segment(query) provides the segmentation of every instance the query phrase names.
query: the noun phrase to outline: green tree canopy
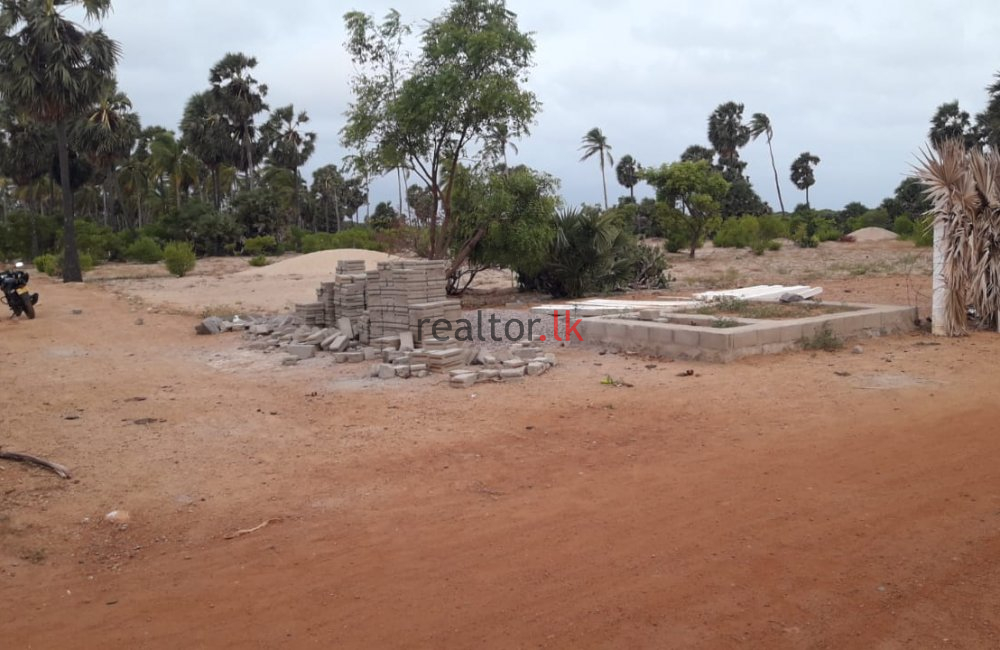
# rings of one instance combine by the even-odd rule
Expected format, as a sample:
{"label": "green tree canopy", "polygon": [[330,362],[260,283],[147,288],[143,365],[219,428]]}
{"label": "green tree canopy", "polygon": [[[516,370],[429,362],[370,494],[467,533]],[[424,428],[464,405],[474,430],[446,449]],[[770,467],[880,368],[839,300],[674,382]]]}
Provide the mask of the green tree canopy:
{"label": "green tree canopy", "polygon": [[[368,153],[374,171],[385,171],[405,166],[429,187],[434,203],[429,225],[432,258],[445,255],[453,226],[452,185],[461,159],[475,162],[483,157],[486,147],[499,133],[509,140],[525,135],[540,106],[533,93],[521,87],[526,73],[531,66],[535,45],[532,36],[519,30],[515,16],[502,0],[453,0],[448,9],[422,32],[420,53],[395,94],[384,94],[384,85],[365,77],[355,79],[353,98],[342,135],[344,146]],[[357,28],[365,23],[348,17],[346,21],[351,42],[371,43],[372,35]],[[452,272],[464,263],[463,252],[470,249],[463,246],[451,266]],[[358,64],[363,48],[351,48],[352,57]]]}
{"label": "green tree canopy", "polygon": [[630,197],[633,203],[635,201],[634,192],[634,187],[639,183],[639,173],[642,168],[640,164],[636,162],[631,155],[625,155],[620,159],[616,169],[616,174],[619,184],[628,189]]}
{"label": "green tree canopy", "polygon": [[111,0],[4,0],[0,6],[0,100],[38,121],[54,125],[57,138],[57,148],[63,197],[64,243],[63,278],[64,282],[81,282],[82,278],[76,239],[68,134],[70,123],[97,102],[113,75],[121,48],[101,30],[86,31],[63,15],[63,9],[74,6],[82,6],[88,19],[101,19],[111,8]]}
{"label": "green tree canopy", "polygon": [[814,167],[820,163],[820,158],[808,152],[804,152],[791,164],[791,182],[799,189],[805,191],[806,197],[806,206],[810,209],[809,194],[809,188],[815,184]]}
{"label": "green tree canopy", "polygon": [[694,257],[697,245],[708,230],[711,223],[721,215],[722,202],[729,190],[730,185],[720,173],[713,169],[706,160],[691,162],[680,162],[662,165],[658,168],[644,170],[643,177],[656,191],[657,200],[665,204],[675,212],[675,217],[683,223],[690,237],[690,257]]}
{"label": "green tree canopy", "polygon": [[582,139],[582,143],[580,149],[583,153],[581,158],[581,162],[586,160],[594,156],[598,157],[601,172],[604,200],[604,209],[608,210],[608,202],[605,171],[605,163],[612,166],[614,163],[613,158],[610,152],[612,148],[608,142],[607,138],[599,128],[595,127],[587,132]]}

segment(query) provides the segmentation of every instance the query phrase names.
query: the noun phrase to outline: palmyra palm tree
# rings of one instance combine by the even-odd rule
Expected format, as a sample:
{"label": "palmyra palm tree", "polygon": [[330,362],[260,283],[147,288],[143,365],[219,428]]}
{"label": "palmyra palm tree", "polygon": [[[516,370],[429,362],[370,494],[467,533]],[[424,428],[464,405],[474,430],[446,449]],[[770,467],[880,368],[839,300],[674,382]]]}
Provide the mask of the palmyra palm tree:
{"label": "palmyra palm tree", "polygon": [[755,140],[761,135],[765,135],[769,150],[775,182],[781,213],[785,214],[785,209],[781,192],[779,178],[774,157],[772,145],[773,131],[769,117],[765,114],[761,113],[755,113],[751,118],[749,126],[751,139]]}
{"label": "palmyra palm tree", "polygon": [[70,170],[68,132],[70,123],[87,107],[95,103],[113,74],[121,48],[101,30],[87,31],[62,15],[62,8],[81,5],[88,19],[98,19],[110,12],[111,0],[4,0],[0,6],[0,98],[39,121],[55,125],[63,197],[64,239],[63,282],[83,282],[77,247]]}
{"label": "palmyra palm tree", "polygon": [[934,322],[934,329],[948,336],[964,335],[968,330],[968,307],[973,307],[983,325],[996,329],[1000,314],[1000,153],[993,151],[966,150],[963,140],[954,139],[933,144],[930,151],[925,151],[915,175],[925,184],[931,202],[935,231],[935,259],[940,261],[941,277],[935,281],[942,281],[945,289],[942,309],[936,310],[943,322]]}
{"label": "palmyra palm tree", "polygon": [[316,133],[302,130],[309,120],[307,113],[303,111],[296,114],[292,104],[274,110],[264,128],[264,132],[270,149],[269,162],[290,171],[294,181],[294,197],[293,202],[298,227],[302,227],[301,205],[299,188],[301,184],[299,168],[306,163],[315,151]]}
{"label": "palmyra palm tree", "polygon": [[602,178],[605,210],[608,210],[608,202],[605,169],[605,161],[609,165],[614,165],[613,159],[610,153],[611,147],[608,142],[606,137],[599,128],[593,127],[582,139],[582,145],[580,148],[584,153],[580,160],[581,162],[590,158],[596,154],[599,160]]}

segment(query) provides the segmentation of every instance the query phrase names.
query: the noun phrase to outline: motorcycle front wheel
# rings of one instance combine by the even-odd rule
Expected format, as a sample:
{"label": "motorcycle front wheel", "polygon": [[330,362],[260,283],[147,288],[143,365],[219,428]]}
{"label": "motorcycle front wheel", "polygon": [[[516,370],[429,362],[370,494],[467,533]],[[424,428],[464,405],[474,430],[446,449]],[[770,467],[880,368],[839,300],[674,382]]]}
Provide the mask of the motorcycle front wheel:
{"label": "motorcycle front wheel", "polygon": [[21,295],[21,299],[22,307],[25,314],[29,319],[35,319],[35,311],[34,306],[31,300],[30,296]]}

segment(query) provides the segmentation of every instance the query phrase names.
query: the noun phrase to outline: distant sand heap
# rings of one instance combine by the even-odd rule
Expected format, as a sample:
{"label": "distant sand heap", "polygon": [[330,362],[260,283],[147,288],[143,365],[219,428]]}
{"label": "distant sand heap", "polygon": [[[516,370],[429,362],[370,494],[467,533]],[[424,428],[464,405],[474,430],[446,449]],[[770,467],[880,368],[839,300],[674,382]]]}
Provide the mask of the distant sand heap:
{"label": "distant sand heap", "polygon": [[867,242],[888,241],[898,239],[898,235],[895,233],[886,229],[878,227],[867,227],[855,231],[849,234],[857,242]]}
{"label": "distant sand heap", "polygon": [[381,252],[359,249],[336,249],[316,252],[299,256],[263,267],[252,268],[235,275],[244,276],[261,276],[266,277],[290,275],[318,276],[325,275],[333,276],[336,272],[338,262],[349,260],[364,260],[366,270],[375,271],[379,262],[401,259]]}

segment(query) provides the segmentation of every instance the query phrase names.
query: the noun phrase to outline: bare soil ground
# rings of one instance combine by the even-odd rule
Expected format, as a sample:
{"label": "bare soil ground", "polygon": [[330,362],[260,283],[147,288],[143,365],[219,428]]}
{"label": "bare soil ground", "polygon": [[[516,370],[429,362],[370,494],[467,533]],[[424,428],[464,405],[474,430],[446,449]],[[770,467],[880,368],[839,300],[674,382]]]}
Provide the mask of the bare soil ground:
{"label": "bare soil ground", "polygon": [[[920,334],[865,341],[863,354],[799,352],[720,365],[674,363],[575,347],[557,350],[560,366],[527,382],[454,391],[441,379],[379,382],[365,378],[365,367],[336,365],[324,358],[282,368],[273,356],[241,350],[239,336],[196,337],[192,315],[218,302],[269,305],[263,284],[233,279],[233,260],[207,262],[212,271],[184,279],[89,280],[84,286],[32,280],[42,297],[36,321],[0,320],[3,407],[0,411],[0,445],[66,463],[75,475],[67,481],[34,467],[0,461],[0,598],[4,648],[514,648],[992,648],[1000,646],[1000,438],[995,365],[1000,337],[988,333],[947,341]],[[827,288],[826,298],[903,304],[929,291],[928,278],[906,273],[930,254],[889,244],[785,250],[759,258],[732,251],[711,251],[692,263],[676,258],[677,292],[734,269],[742,283],[808,281]],[[309,295],[315,284],[287,278],[275,296]],[[103,520],[113,509],[130,513],[126,523]],[[632,388],[601,384],[609,374]]]}

